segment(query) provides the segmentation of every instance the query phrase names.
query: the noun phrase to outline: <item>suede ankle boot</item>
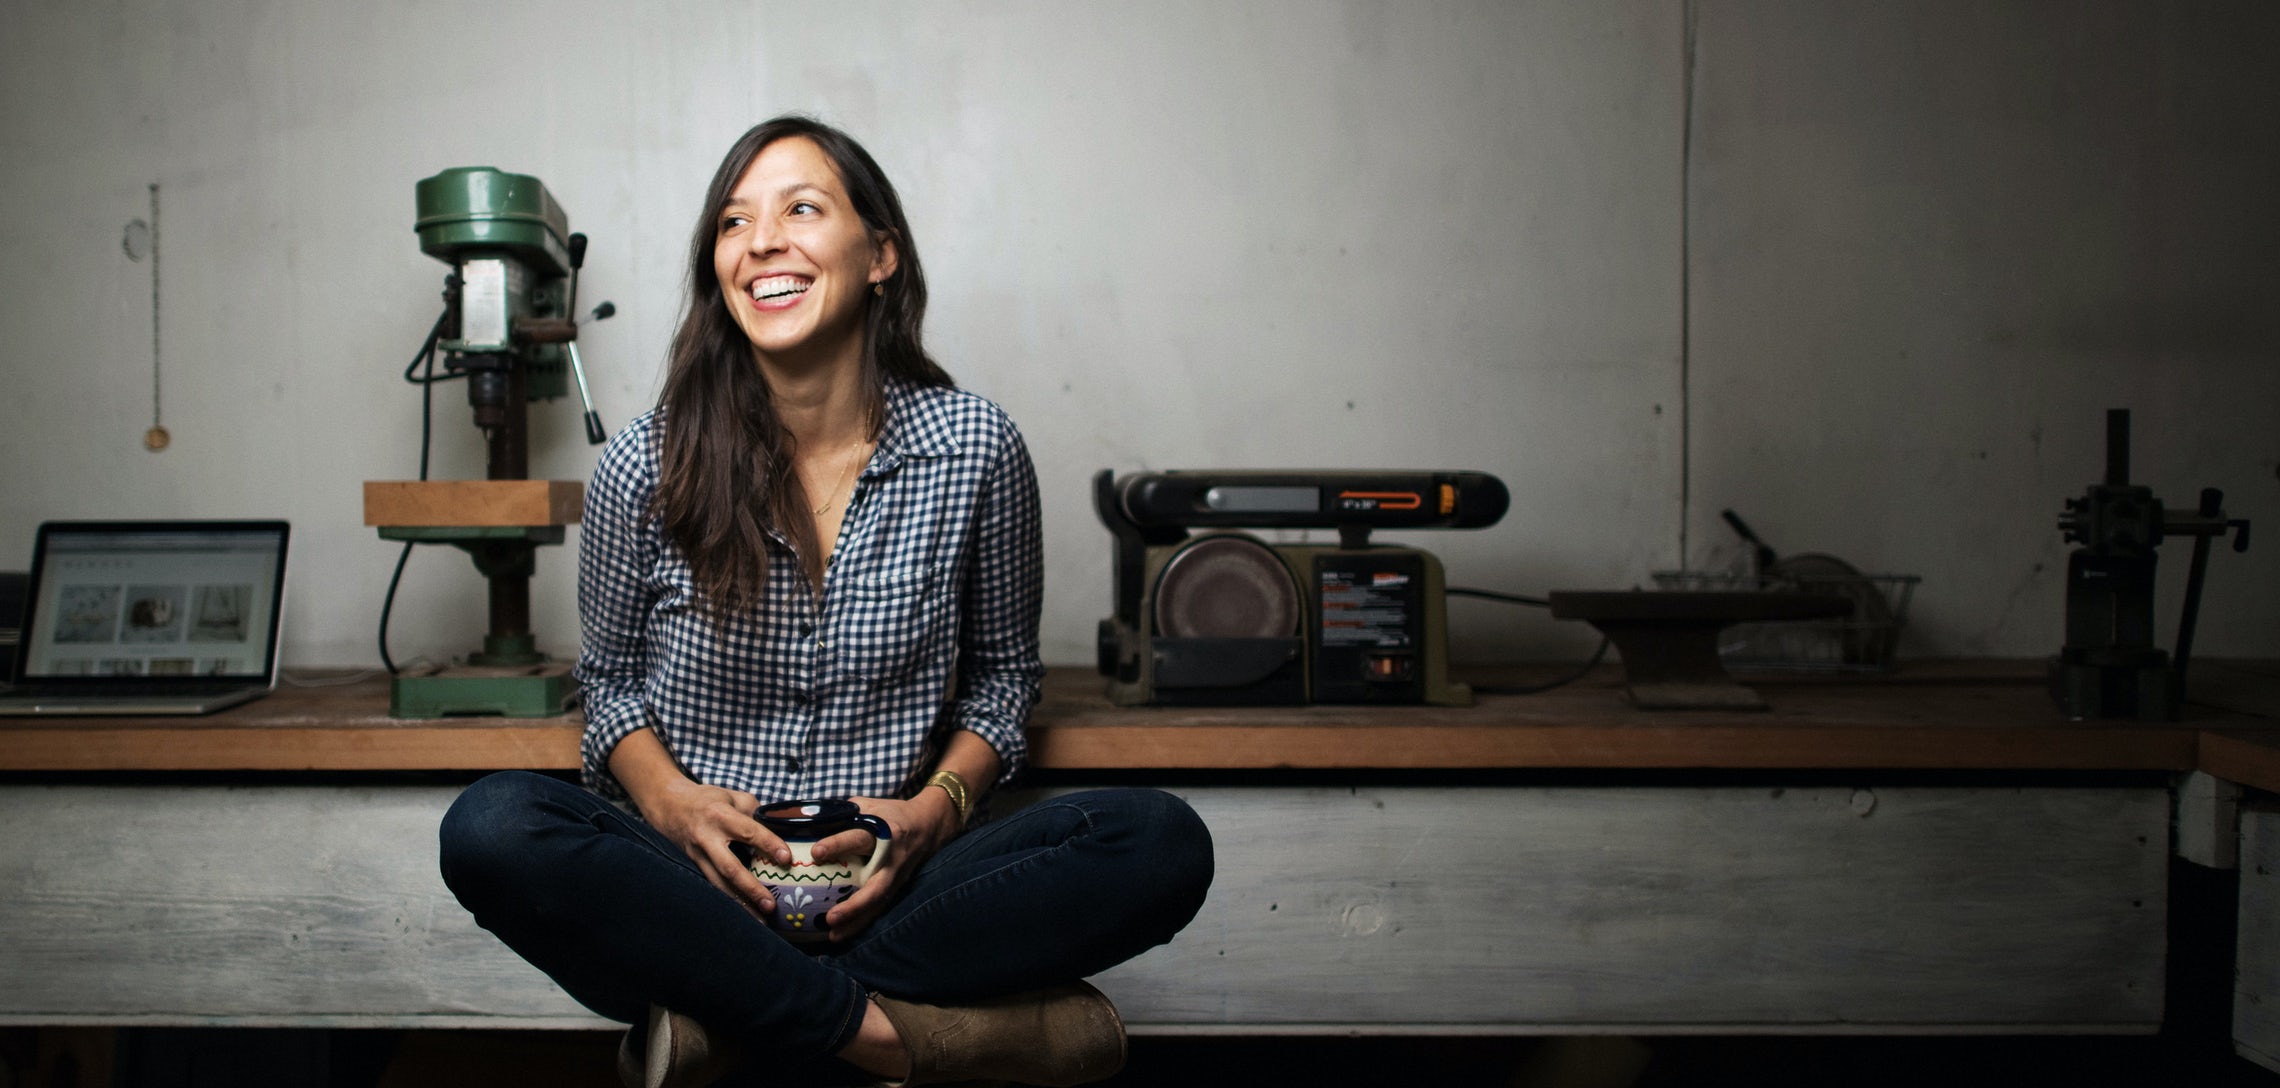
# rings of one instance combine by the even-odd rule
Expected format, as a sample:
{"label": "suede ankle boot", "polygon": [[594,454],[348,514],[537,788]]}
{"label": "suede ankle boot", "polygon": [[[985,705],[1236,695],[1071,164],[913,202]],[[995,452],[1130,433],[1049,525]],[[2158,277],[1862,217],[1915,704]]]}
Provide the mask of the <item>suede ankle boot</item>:
{"label": "suede ankle boot", "polygon": [[617,1063],[620,1080],[629,1088],[700,1088],[713,1083],[736,1066],[742,1058],[741,1049],[731,1044],[716,1043],[695,1020],[660,1006],[651,1006],[646,1024],[630,1028],[621,1042]]}
{"label": "suede ankle boot", "polygon": [[1123,1067],[1127,1050],[1125,1030],[1112,1002],[1088,983],[1077,983],[960,1006],[936,1006],[870,995],[900,1036],[910,1059],[910,1073],[899,1085],[928,1085],[992,1079],[1053,1088],[1091,1083],[1111,1076]]}

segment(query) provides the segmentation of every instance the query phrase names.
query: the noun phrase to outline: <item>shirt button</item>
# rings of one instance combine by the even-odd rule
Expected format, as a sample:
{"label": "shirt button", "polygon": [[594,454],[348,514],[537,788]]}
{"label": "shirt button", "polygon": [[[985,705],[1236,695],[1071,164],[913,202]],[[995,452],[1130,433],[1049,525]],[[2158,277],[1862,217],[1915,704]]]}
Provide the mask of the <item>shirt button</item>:
{"label": "shirt button", "polygon": [[795,757],[787,757],[786,762],[786,768],[791,773],[799,773],[801,769],[800,761]]}
{"label": "shirt button", "polygon": [[812,624],[806,623],[802,623],[799,628],[799,633],[804,637],[812,634],[814,629]]}

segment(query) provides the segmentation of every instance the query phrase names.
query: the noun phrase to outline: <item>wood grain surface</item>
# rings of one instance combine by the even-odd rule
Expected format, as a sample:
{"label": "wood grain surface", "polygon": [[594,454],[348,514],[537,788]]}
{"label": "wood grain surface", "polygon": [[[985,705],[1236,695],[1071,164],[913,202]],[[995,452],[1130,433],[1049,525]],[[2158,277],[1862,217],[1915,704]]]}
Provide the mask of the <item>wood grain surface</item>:
{"label": "wood grain surface", "polygon": [[[1540,695],[1482,694],[1471,708],[1385,707],[1172,708],[1112,706],[1090,669],[1051,669],[1030,729],[1033,765],[1058,770],[1162,769],[1831,768],[2178,771],[2196,769],[2264,788],[2280,788],[2280,731],[2271,720],[2241,711],[2195,706],[2181,723],[2067,722],[2058,715],[2027,662],[1929,664],[1877,678],[1751,678],[1772,706],[1764,712],[1644,711],[1627,703],[1617,671],[1603,670],[1577,684]],[[267,698],[208,717],[0,719],[0,771],[203,771],[574,770],[581,718],[400,720],[388,717],[386,678],[374,676],[330,686],[284,686]]]}

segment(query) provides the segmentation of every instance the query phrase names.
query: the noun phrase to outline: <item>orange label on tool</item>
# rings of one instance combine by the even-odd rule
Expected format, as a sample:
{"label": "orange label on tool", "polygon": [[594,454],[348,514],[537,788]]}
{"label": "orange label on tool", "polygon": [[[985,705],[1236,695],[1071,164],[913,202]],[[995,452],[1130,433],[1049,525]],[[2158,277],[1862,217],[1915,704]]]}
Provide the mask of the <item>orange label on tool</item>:
{"label": "orange label on tool", "polygon": [[1412,510],[1419,509],[1423,504],[1422,496],[1414,492],[1381,492],[1348,491],[1339,493],[1340,503],[1350,509],[1369,509]]}

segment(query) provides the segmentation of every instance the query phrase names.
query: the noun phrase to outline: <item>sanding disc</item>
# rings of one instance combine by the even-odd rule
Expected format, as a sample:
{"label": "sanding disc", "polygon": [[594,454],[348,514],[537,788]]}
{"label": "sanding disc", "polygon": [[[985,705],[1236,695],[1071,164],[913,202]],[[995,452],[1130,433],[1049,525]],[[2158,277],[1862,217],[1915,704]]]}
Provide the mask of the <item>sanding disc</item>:
{"label": "sanding disc", "polygon": [[1298,588],[1280,558],[1266,545],[1248,536],[1228,534],[1199,537],[1176,552],[1164,567],[1156,586],[1154,614],[1155,633],[1167,637],[1289,637],[1297,631],[1302,607]]}

